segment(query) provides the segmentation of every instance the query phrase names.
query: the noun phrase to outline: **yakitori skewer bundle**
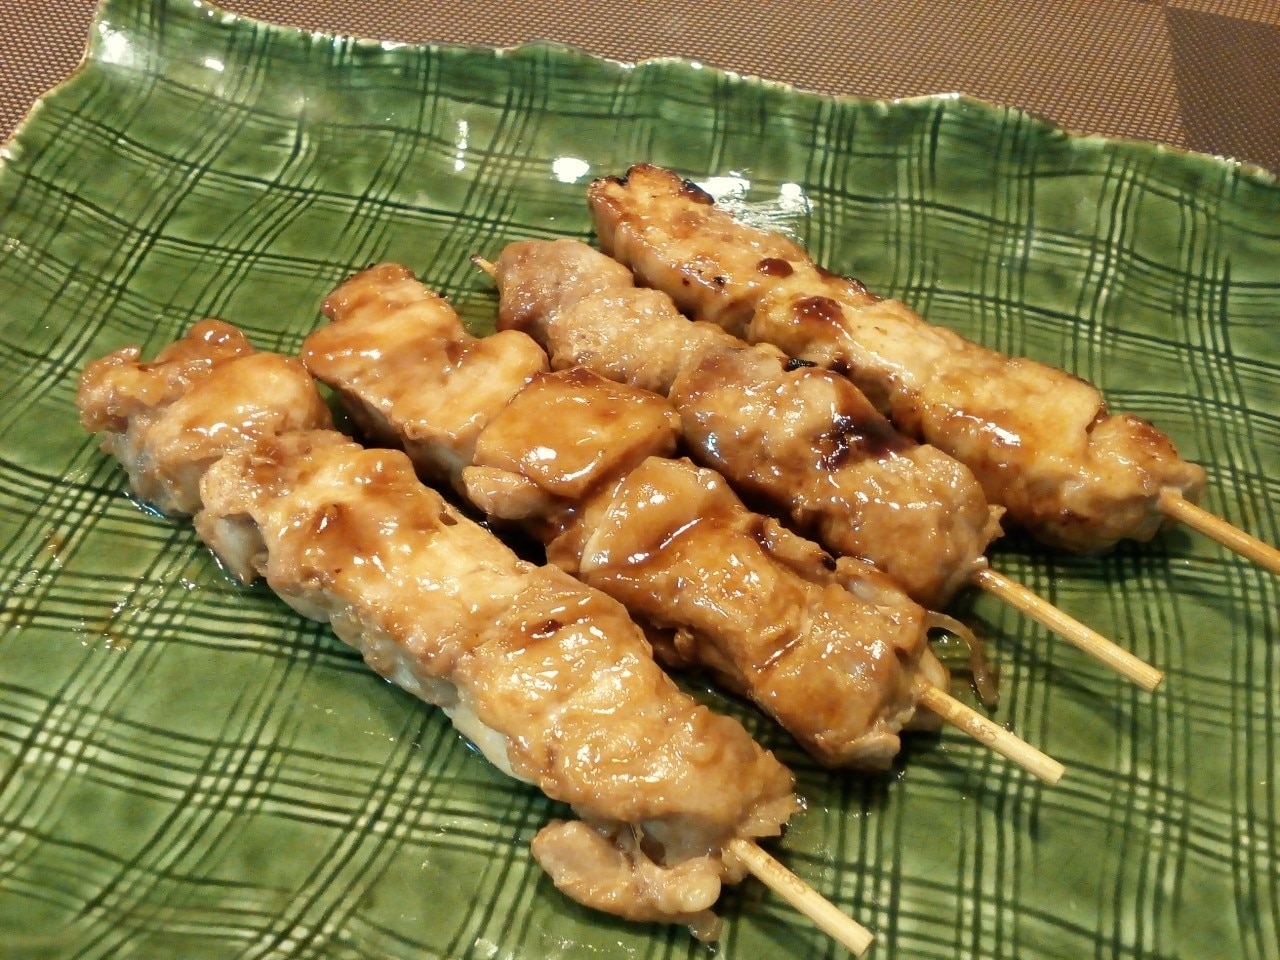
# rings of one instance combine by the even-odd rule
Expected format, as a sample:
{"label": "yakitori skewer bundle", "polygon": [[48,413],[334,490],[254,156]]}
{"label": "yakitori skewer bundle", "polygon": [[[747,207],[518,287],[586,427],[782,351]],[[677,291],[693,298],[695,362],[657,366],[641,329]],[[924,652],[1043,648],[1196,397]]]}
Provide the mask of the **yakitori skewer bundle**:
{"label": "yakitori skewer bundle", "polygon": [[652,659],[649,644],[620,604],[555,569],[522,562],[501,542],[420,483],[408,458],[400,451],[366,450],[330,428],[328,411],[300,362],[253,351],[236,329],[208,320],[147,364],[133,347],[118,351],[86,367],[78,397],[82,421],[127,468],[135,492],[170,513],[191,515],[202,538],[241,581],[263,577],[279,596],[305,616],[329,622],[340,638],[359,649],[371,667],[445,712],[497,767],[571,806],[579,820],[553,822],[537,833],[532,852],[560,889],[583,904],[631,919],[688,923],[697,935],[714,936],[717,922],[711,910],[724,883],[738,881],[749,869],[783,891],[855,951],[865,951],[871,936],[806,888],[754,845],[755,838],[775,835],[798,808],[791,774],[734,720],[715,714],[680,691]]}
{"label": "yakitori skewer bundle", "polygon": [[849,381],[828,372],[796,365],[774,348],[750,346],[712,325],[689,323],[661,292],[637,288],[628,269],[577,240],[521,241],[506,246],[494,264],[500,296],[498,328],[524,330],[547,350],[555,369],[582,365],[618,382],[631,384],[667,397],[679,412],[685,439],[702,462],[720,472],[744,492],[782,507],[796,525],[844,556],[861,557],[881,568],[921,605],[940,608],[985,564],[984,550],[1000,532],[1000,508],[991,509],[971,472],[952,458],[900,435]]}
{"label": "yakitori skewer bundle", "polygon": [[673,633],[657,646],[673,664],[697,663],[774,716],[821,762],[885,768],[898,749],[898,732],[922,704],[1053,782],[1063,768],[945,695],[946,673],[928,649],[926,632],[931,617],[867,563],[833,557],[772,521],[751,513],[716,473],[669,457],[678,436],[678,417],[663,397],[576,368],[549,374],[546,359],[533,341],[514,331],[481,340],[469,335],[451,307],[399,265],[385,263],[357,274],[334,291],[323,308],[332,323],[309,336],[302,357],[310,372],[339,392],[358,425],[380,441],[402,444],[429,481],[449,483],[492,518],[525,522],[546,542],[549,559],[620,600],[650,625]]}
{"label": "yakitori skewer bundle", "polygon": [[1204,469],[1181,459],[1167,436],[1135,415],[1109,413],[1097,388],[1065,372],[1024,358],[1009,358],[928,323],[900,302],[880,299],[855,280],[835,275],[818,266],[793,240],[737,222],[702,191],[668,170],[638,164],[623,178],[600,179],[590,187],[589,202],[603,249],[630,268],[643,284],[666,292],[690,318],[709,321],[750,341],[775,344],[788,355],[846,373],[901,430],[952,455],[972,469],[992,502],[1006,507],[1009,518],[1047,544],[1085,553],[1107,549],[1122,539],[1146,540],[1174,519],[1185,522],[1280,573],[1280,552],[1194,506],[1204,487]]}
{"label": "yakitori skewer bundle", "polygon": [[555,368],[581,364],[610,378],[650,389],[669,397],[680,414],[683,435],[693,456],[722,473],[743,492],[767,501],[838,555],[861,557],[879,566],[921,603],[939,606],[966,582],[994,590],[1149,690],[1160,682],[1161,673],[989,568],[982,552],[999,530],[1000,508],[990,508],[979,484],[967,467],[933,447],[900,435],[851,382],[835,373],[793,362],[774,347],[747,344],[710,323],[689,323],[664,293],[637,288],[628,269],[576,240],[518,242],[508,246],[491,268],[501,292],[499,328],[525,330],[547,348]]}

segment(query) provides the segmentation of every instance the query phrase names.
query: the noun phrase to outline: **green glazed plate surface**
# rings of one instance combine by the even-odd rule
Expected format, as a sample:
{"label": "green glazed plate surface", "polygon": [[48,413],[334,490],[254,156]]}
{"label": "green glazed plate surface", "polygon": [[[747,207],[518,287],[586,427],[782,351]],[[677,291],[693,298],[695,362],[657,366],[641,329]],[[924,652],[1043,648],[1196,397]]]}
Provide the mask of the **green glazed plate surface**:
{"label": "green glazed plate surface", "polygon": [[[842,952],[751,881],[722,898],[727,934],[714,955],[678,928],[632,926],[579,908],[558,894],[529,858],[529,839],[558,808],[488,767],[436,713],[375,678],[344,645],[261,590],[230,584],[186,525],[149,515],[125,496],[122,473],[78,427],[72,399],[84,362],[131,341],[151,352],[206,314],[240,324],[260,347],[292,351],[314,326],[322,296],[353,269],[383,258],[404,261],[455,302],[476,330],[490,327],[495,296],[466,258],[522,236],[588,235],[585,182],[643,159],[741,190],[746,209],[791,229],[826,263],[989,345],[1065,367],[1102,385],[1112,405],[1151,418],[1208,470],[1207,506],[1273,543],[1280,539],[1280,188],[1263,172],[1158,147],[1070,136],[1024,113],[950,96],[891,104],[826,98],[671,61],[626,67],[547,45],[504,51],[377,44],[267,27],[188,0],[111,0],[99,14],[84,70],[47,98],[4,151],[0,179],[0,653],[0,955],[11,958],[335,958],[836,957]],[[824,773],[755,713],[703,690],[795,768],[809,807],[774,850],[783,861],[878,934],[877,958],[1158,958],[1272,960],[1280,955],[1278,581],[1202,538],[1180,530],[1099,558],[1063,557],[1011,535],[994,553],[999,567],[1169,673],[1159,693],[1148,696],[992,600],[967,598],[957,608],[989,637],[1004,680],[997,718],[1069,766],[1061,787],[1048,788],[954,733],[916,740],[891,776]]]}

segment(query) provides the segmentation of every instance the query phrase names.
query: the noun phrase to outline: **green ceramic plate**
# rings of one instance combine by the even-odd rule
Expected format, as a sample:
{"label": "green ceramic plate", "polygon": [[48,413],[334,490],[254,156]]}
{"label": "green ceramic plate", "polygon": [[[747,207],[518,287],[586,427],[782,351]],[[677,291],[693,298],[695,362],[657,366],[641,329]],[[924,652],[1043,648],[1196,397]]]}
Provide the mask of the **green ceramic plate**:
{"label": "green ceramic plate", "polygon": [[[0,188],[0,578],[0,954],[12,958],[709,957],[681,928],[637,927],[583,911],[558,894],[531,861],[527,843],[555,806],[490,769],[437,714],[375,678],[346,647],[269,596],[228,583],[188,527],[146,513],[124,495],[121,473],[77,427],[72,395],[83,363],[128,341],[154,349],[206,314],[237,322],[264,348],[297,349],[325,292],[354,268],[385,257],[407,262],[456,302],[477,329],[490,325],[495,298],[466,260],[516,237],[587,233],[585,181],[642,158],[743,188],[746,205],[791,227],[827,263],[990,345],[1064,366],[1102,384],[1114,406],[1153,418],[1209,470],[1208,506],[1272,542],[1280,538],[1280,188],[1265,173],[1157,147],[1069,136],[1026,114],[951,96],[888,104],[824,98],[670,61],[627,67],[546,45],[503,51],[376,44],[268,27],[189,0],[111,0],[97,20],[85,69],[45,100],[4,152]],[[775,849],[797,872],[877,932],[879,958],[1250,958],[1280,956],[1280,634],[1277,580],[1188,532],[1098,558],[1061,557],[1012,537],[998,549],[999,566],[1169,673],[1159,694],[1144,695],[1035,626],[982,599],[960,607],[988,633],[1005,682],[998,718],[1069,765],[1061,787],[1048,789],[954,734],[915,743],[894,775],[872,778],[821,772],[763,720],[715,695],[797,771],[809,808]],[[723,898],[728,932],[718,955],[743,958],[836,956],[841,952],[754,883]]]}

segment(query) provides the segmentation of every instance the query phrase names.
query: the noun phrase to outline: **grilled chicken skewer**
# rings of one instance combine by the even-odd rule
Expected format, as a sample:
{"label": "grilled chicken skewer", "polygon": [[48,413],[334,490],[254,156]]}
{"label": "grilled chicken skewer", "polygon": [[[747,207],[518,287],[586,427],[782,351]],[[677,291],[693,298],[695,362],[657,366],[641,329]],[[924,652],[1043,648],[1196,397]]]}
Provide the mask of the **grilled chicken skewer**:
{"label": "grilled chicken skewer", "polygon": [[955,460],[899,434],[848,381],[836,374],[795,364],[773,347],[748,345],[710,324],[690,324],[661,292],[637,289],[628,269],[577,240],[516,242],[505,247],[494,268],[501,297],[498,328],[525,331],[549,352],[554,369],[581,365],[618,382],[631,384],[667,397],[679,412],[685,439],[701,463],[722,473],[743,492],[780,507],[799,528],[841,555],[866,559],[887,573],[920,605],[940,608],[986,563],[982,553],[999,533],[1000,509],[991,509],[972,474]]}
{"label": "grilled chicken skewer", "polygon": [[[383,263],[346,280],[327,300],[323,310],[332,322],[307,338],[302,357],[310,372],[339,392],[356,422],[379,441],[402,444],[429,482],[447,482],[493,518],[525,522],[548,546],[548,559],[617,599],[653,626],[675,633],[657,645],[671,664],[697,663],[774,716],[823,763],[886,768],[899,746],[897,733],[921,703],[953,720],[958,705],[938,689],[948,678],[927,647],[928,614],[871,567],[853,560],[835,561],[819,547],[748,511],[717,474],[668,457],[675,447],[679,419],[662,397],[576,368],[548,374],[546,357],[532,340],[511,330],[480,341],[465,330],[452,308],[401,266]],[[1020,761],[1030,758],[1033,771],[1055,783],[1063,768],[987,722],[979,738]],[[972,731],[974,714],[967,711],[958,726]]]}
{"label": "grilled chicken skewer", "polygon": [[518,242],[508,246],[491,269],[501,293],[499,328],[526,330],[548,350],[554,368],[582,365],[612,379],[666,394],[680,413],[684,438],[698,461],[723,472],[740,490],[771,503],[836,553],[875,562],[921,603],[940,606],[966,581],[991,590],[1148,690],[1159,684],[1163,674],[990,568],[981,554],[998,530],[999,509],[989,509],[980,486],[965,467],[939,451],[900,436],[849,381],[829,371],[798,366],[770,345],[749,345],[711,324],[687,322],[664,293],[636,288],[628,269],[576,240]]}
{"label": "grilled chicken skewer", "polygon": [[[480,340],[467,333],[452,308],[398,265],[384,264],[351,277],[328,298],[323,309],[332,322],[307,337],[301,358],[313,375],[338,391],[356,423],[377,442],[404,446],[428,483],[448,483],[491,517],[525,522],[548,546],[548,558],[619,599],[649,621],[686,634],[658,644],[670,662],[701,659],[734,689],[766,707],[822,762],[886,768],[898,749],[897,731],[914,709],[914,683],[922,657],[935,684],[948,680],[926,649],[924,612],[873,572],[845,562],[845,578],[874,600],[862,602],[846,588],[824,589],[838,578],[824,552],[749,513],[718,478],[683,461],[664,459],[675,450],[679,423],[662,398],[577,370],[548,375],[546,356],[533,341],[515,331]],[[729,574],[756,587],[725,588],[722,578]],[[868,624],[864,634],[848,635],[844,620]],[[823,669],[812,655],[821,655],[834,669]]]}
{"label": "grilled chicken skewer", "polygon": [[1206,481],[1203,469],[1179,458],[1170,439],[1137,416],[1109,413],[1097,388],[1069,374],[1024,358],[1008,358],[924,321],[900,302],[881,300],[856,281],[834,275],[815,265],[804,250],[787,238],[739,224],[700,189],[667,170],[638,164],[623,178],[598,179],[589,190],[589,204],[603,249],[630,268],[642,284],[665,291],[691,318],[709,321],[752,342],[772,343],[791,356],[846,373],[901,430],[954,456],[973,470],[991,501],[1007,508],[1010,518],[1047,544],[1081,552],[1104,551],[1123,539],[1148,540],[1170,521],[1171,503],[1196,501]]}
{"label": "grilled chicken skewer", "polygon": [[[206,320],[148,364],[131,347],[87,365],[77,399],[82,421],[127,468],[135,492],[171,514],[194,515],[195,528],[233,574],[245,582],[261,577],[302,615],[326,622],[379,673],[444,711],[497,767],[570,805],[581,820],[552,822],[536,835],[532,853],[562,891],[583,904],[632,919],[687,923],[699,936],[714,936],[718,924],[711,910],[723,884],[759,871],[775,886],[795,881],[751,842],[777,833],[798,806],[791,774],[735,721],[715,714],[683,694],[657,666],[645,638],[618,603],[553,568],[528,565],[420,482],[402,451],[367,451],[331,429],[328,411],[300,362],[254,351],[234,327]],[[866,930],[851,921],[832,932],[858,953],[871,943]],[[815,895],[797,897],[811,911]]]}

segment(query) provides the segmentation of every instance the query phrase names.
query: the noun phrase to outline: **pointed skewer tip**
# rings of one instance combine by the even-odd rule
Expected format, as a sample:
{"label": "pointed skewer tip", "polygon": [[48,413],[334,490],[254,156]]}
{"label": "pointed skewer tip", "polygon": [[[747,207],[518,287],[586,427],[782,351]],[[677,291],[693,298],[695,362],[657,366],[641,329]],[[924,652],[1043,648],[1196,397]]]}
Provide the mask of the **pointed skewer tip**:
{"label": "pointed skewer tip", "polygon": [[727,851],[734,857],[753,875],[817,925],[825,933],[843,945],[856,956],[862,957],[872,945],[874,937],[871,932],[839,909],[812,887],[755,844],[743,839],[734,839],[728,844]]}
{"label": "pointed skewer tip", "polygon": [[1016,581],[987,566],[975,571],[969,581],[1060,635],[1087,654],[1106,665],[1147,691],[1154,691],[1165,677],[1162,672],[1081,623]]}
{"label": "pointed skewer tip", "polygon": [[962,731],[1028,771],[1049,785],[1056,785],[1065,773],[1065,766],[1027,743],[1005,729],[935,686],[922,683],[919,694],[919,703]]}
{"label": "pointed skewer tip", "polygon": [[1212,513],[1185,499],[1179,491],[1169,488],[1161,492],[1157,507],[1167,516],[1183,523],[1275,574],[1280,575],[1280,550],[1256,538]]}

